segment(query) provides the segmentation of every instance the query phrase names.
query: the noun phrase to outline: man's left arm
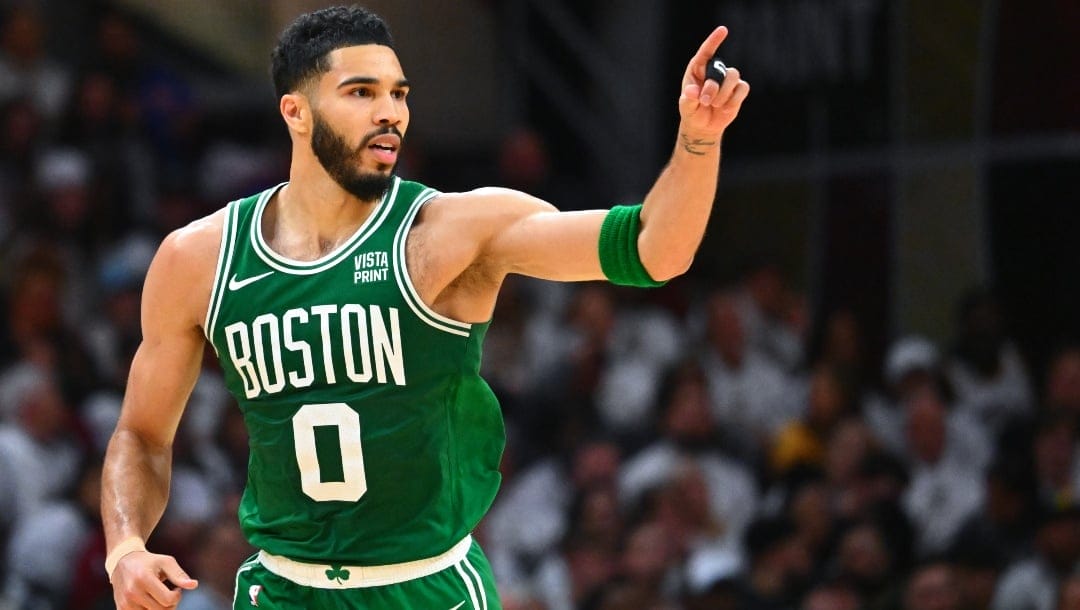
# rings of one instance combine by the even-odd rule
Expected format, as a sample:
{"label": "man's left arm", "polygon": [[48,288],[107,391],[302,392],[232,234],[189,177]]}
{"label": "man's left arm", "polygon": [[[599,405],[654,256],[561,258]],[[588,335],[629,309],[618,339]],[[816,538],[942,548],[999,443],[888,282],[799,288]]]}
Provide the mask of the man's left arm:
{"label": "man's left arm", "polygon": [[724,131],[734,119],[749,91],[749,85],[741,79],[737,69],[729,67],[722,86],[705,76],[707,64],[727,35],[726,27],[717,27],[703,43],[688,65],[684,75],[679,103],[680,123],[676,146],[670,161],[646,197],[641,212],[641,229],[638,239],[638,250],[642,264],[653,279],[665,280],[685,272],[690,265],[703,237],[715,196],[719,172],[720,142]]}
{"label": "man's left arm", "polygon": [[[669,162],[647,195],[640,212],[635,251],[649,279],[663,281],[686,272],[703,237],[716,192],[722,134],[736,116],[750,89],[734,67],[728,69],[723,85],[705,77],[706,66],[728,33],[723,25],[712,32],[686,67],[678,105],[681,119],[676,147]],[[549,204],[519,192],[502,189],[483,189],[466,194],[468,198],[489,210],[477,230],[488,235],[481,238],[474,263],[496,271],[495,277],[511,272],[550,280],[573,281],[613,278],[602,267],[599,250],[616,248],[624,259],[633,259],[626,242],[614,243],[600,238],[602,228],[612,226],[605,210],[561,213]],[[634,234],[622,231],[631,240]]]}

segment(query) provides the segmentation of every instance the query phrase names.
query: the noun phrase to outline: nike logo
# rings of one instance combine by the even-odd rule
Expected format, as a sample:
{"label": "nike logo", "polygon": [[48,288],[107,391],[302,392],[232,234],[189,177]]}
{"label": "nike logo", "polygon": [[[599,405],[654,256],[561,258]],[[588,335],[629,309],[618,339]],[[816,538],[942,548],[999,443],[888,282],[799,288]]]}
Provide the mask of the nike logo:
{"label": "nike logo", "polygon": [[462,607],[465,603],[465,601],[463,601],[461,602],[449,610],[457,610]]}
{"label": "nike logo", "polygon": [[260,280],[274,273],[274,271],[269,271],[262,274],[250,277],[243,280],[237,280],[236,274],[233,275],[228,284],[229,291],[235,291]]}

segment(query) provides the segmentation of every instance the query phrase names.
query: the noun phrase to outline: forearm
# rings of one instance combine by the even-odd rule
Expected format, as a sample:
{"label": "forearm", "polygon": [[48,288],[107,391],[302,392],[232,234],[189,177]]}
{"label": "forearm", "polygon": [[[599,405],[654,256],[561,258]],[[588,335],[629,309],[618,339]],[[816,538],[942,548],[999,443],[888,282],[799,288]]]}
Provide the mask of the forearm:
{"label": "forearm", "polygon": [[154,446],[133,432],[119,428],[110,441],[105,458],[102,479],[102,516],[108,549],[112,549],[120,542],[133,536],[146,540],[162,516],[168,499],[171,470],[171,447]]}
{"label": "forearm", "polygon": [[664,169],[645,199],[641,214],[642,226],[638,241],[638,247],[642,263],[654,279],[665,280],[685,272],[689,266],[702,240],[715,197],[719,173],[720,151],[720,135],[697,135],[681,124],[676,145],[669,163]]}

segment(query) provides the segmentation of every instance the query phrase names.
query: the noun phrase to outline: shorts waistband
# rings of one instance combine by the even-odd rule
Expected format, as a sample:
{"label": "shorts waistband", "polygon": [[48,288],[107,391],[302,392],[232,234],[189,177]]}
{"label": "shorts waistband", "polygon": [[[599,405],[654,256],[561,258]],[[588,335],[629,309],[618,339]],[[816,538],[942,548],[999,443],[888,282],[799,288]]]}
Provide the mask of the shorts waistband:
{"label": "shorts waistband", "polygon": [[268,571],[302,586],[327,589],[343,589],[382,586],[403,582],[430,575],[452,566],[465,558],[472,544],[472,535],[468,535],[447,551],[439,555],[419,560],[394,564],[370,566],[335,566],[300,562],[260,550],[258,554],[258,560]]}

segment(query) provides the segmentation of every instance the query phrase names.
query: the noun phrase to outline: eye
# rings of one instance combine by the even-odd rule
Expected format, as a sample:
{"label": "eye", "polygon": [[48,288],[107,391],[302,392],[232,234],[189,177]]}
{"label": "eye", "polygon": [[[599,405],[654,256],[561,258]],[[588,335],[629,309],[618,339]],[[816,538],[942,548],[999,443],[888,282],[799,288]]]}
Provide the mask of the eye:
{"label": "eye", "polygon": [[366,88],[358,88],[360,89],[352,90],[351,94],[358,97],[371,97],[372,93],[370,89]]}
{"label": "eye", "polygon": [[391,95],[394,99],[398,100],[402,100],[406,98],[408,91],[404,90],[394,90]]}

